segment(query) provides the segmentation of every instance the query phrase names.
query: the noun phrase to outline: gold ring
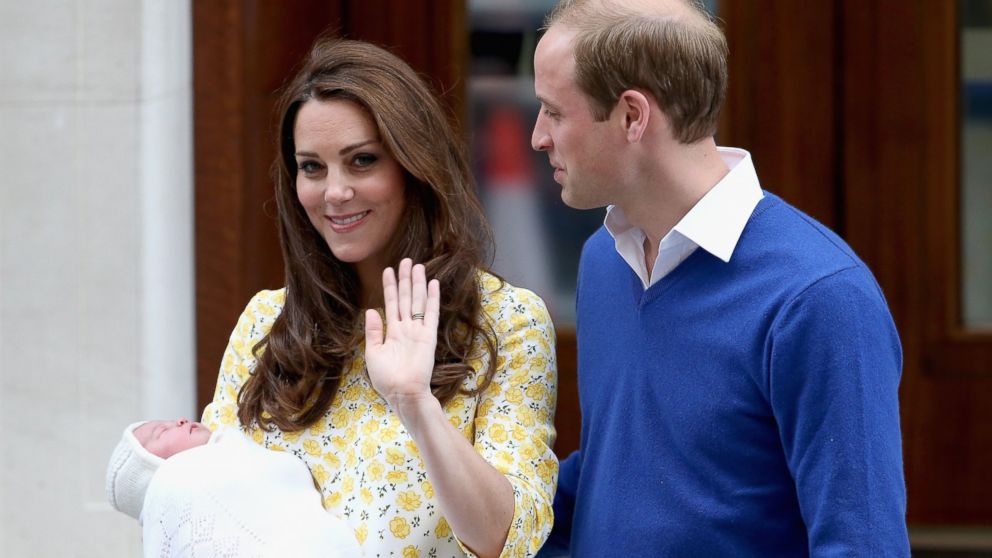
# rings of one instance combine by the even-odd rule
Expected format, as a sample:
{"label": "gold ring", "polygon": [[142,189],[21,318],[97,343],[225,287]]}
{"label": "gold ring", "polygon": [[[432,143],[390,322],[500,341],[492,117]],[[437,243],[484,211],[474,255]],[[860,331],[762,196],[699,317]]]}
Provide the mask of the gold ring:
{"label": "gold ring", "polygon": [[424,320],[425,316],[426,315],[422,312],[417,312],[419,313],[414,313],[411,315],[411,319],[416,320]]}

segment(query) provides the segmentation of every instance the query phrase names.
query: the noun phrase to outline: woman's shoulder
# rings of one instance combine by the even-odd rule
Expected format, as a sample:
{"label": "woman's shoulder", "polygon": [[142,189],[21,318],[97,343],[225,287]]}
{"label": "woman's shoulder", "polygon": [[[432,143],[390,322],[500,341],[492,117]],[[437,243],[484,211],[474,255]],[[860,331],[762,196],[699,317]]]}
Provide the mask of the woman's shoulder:
{"label": "woman's shoulder", "polygon": [[481,300],[483,308],[488,315],[494,317],[507,313],[508,309],[514,313],[525,313],[537,317],[542,321],[550,321],[545,303],[542,298],[532,291],[512,284],[484,270],[479,270],[479,285],[481,293]]}
{"label": "woman's shoulder", "polygon": [[260,338],[265,335],[281,312],[285,301],[285,288],[271,290],[262,290],[255,294],[248,303],[241,315],[235,332],[246,338]]}

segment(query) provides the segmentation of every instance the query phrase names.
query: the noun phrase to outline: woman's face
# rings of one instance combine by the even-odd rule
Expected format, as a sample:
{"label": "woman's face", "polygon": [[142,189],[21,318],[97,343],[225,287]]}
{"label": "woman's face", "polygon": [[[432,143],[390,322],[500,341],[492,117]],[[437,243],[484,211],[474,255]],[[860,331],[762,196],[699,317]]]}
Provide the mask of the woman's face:
{"label": "woman's face", "polygon": [[319,231],[336,259],[354,265],[364,288],[381,276],[382,270],[389,264],[387,251],[397,232],[405,207],[405,171],[386,149],[375,124],[364,108],[354,102],[342,99],[320,100],[311,99],[303,104],[298,112],[294,128],[295,157],[297,165],[296,190],[298,198],[313,225]]}
{"label": "woman's face", "polygon": [[205,444],[211,436],[211,431],[203,425],[197,422],[192,422],[180,417],[180,419],[169,421],[159,420],[147,422],[136,428],[133,433],[135,437],[142,446],[151,453],[164,459],[187,449]]}

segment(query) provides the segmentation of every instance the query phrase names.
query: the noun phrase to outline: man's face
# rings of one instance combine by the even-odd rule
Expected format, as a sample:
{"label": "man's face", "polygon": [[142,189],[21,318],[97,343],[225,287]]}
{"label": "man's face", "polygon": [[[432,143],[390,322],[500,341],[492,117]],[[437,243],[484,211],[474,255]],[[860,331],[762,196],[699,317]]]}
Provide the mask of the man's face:
{"label": "man's face", "polygon": [[133,431],[135,437],[142,446],[152,454],[165,459],[184,450],[205,444],[211,435],[211,431],[200,423],[189,421],[182,418],[170,421],[159,420],[146,422]]}
{"label": "man's face", "polygon": [[532,148],[547,152],[554,171],[554,178],[562,187],[562,199],[568,206],[579,209],[590,209],[615,203],[610,192],[616,180],[615,148],[609,121],[597,122],[593,116],[589,100],[576,83],[572,41],[575,31],[555,24],[545,34],[539,43],[535,53],[535,92],[542,105],[532,133]]}

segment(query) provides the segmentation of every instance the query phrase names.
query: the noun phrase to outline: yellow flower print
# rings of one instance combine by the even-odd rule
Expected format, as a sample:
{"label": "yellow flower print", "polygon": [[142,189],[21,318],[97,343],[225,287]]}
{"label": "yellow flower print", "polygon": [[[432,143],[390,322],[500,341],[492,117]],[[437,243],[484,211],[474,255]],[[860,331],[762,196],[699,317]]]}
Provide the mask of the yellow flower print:
{"label": "yellow flower print", "polygon": [[404,454],[400,451],[391,447],[386,449],[386,459],[387,463],[397,466],[402,466],[406,462],[406,458]]}
{"label": "yellow flower print", "polygon": [[317,464],[310,470],[315,480],[321,485],[325,483],[330,476],[329,472],[321,465]]}
{"label": "yellow flower print", "polygon": [[377,417],[381,417],[385,415],[387,410],[385,405],[381,403],[377,402],[371,405],[370,409],[372,414]]}
{"label": "yellow flower print", "polygon": [[416,444],[413,440],[409,440],[404,444],[408,453],[414,456],[419,458],[419,451]]}
{"label": "yellow flower print", "polygon": [[536,466],[538,475],[544,483],[551,483],[551,471],[547,464],[543,461]]}
{"label": "yellow flower print", "polygon": [[536,450],[532,444],[526,444],[519,450],[519,454],[522,459],[529,461],[537,459],[538,455]]}
{"label": "yellow flower print", "polygon": [[261,429],[255,429],[252,431],[251,436],[252,440],[257,444],[262,444],[264,440],[264,434]]}
{"label": "yellow flower print", "polygon": [[371,504],[372,500],[373,500],[373,496],[371,492],[368,488],[362,488],[360,492],[360,496],[366,505]]}
{"label": "yellow flower print", "polygon": [[546,396],[547,391],[545,387],[539,383],[535,383],[530,386],[526,389],[525,394],[529,397],[536,400],[543,400]]}
{"label": "yellow flower print", "polygon": [[463,410],[465,406],[464,400],[461,397],[457,397],[448,403],[448,412],[453,413],[457,413]]}
{"label": "yellow flower print", "polygon": [[371,435],[377,431],[380,425],[379,425],[378,421],[372,420],[363,424],[362,429],[363,434],[367,436]]}
{"label": "yellow flower print", "polygon": [[542,370],[546,368],[548,364],[546,357],[539,355],[532,358],[530,362],[531,369],[538,370]]}
{"label": "yellow flower print", "polygon": [[377,481],[381,479],[383,475],[385,467],[378,461],[375,461],[370,464],[368,468],[368,472],[370,477],[373,481]]}
{"label": "yellow flower print", "polygon": [[318,421],[311,426],[308,430],[309,434],[313,436],[318,436],[322,434],[327,431],[326,423],[323,421]]}
{"label": "yellow flower print", "polygon": [[490,434],[493,440],[497,443],[505,443],[508,439],[508,435],[503,425],[496,423],[498,424],[494,424],[490,430]]}
{"label": "yellow flower print", "polygon": [[220,422],[225,425],[230,425],[234,424],[237,419],[234,409],[230,406],[224,406],[220,411]]}
{"label": "yellow flower print", "polygon": [[322,455],[322,450],[320,444],[316,440],[312,439],[308,439],[303,442],[303,448],[306,453],[312,456],[318,457]]}
{"label": "yellow flower print", "polygon": [[344,477],[341,487],[344,492],[351,492],[354,487],[354,480],[350,475]]}
{"label": "yellow flower print", "polygon": [[512,437],[516,442],[521,442],[526,439],[527,435],[526,430],[518,425],[512,425]]}
{"label": "yellow flower print", "polygon": [[[510,385],[516,387],[524,384],[527,380],[527,373],[524,371],[513,375],[508,380]],[[518,353],[511,362],[511,367],[518,368],[524,365],[525,358],[523,353]],[[518,364],[514,364],[517,360],[518,355],[520,358]]]}
{"label": "yellow flower print", "polygon": [[380,437],[383,442],[390,442],[395,440],[399,435],[398,430],[395,425],[391,425],[381,430]]}
{"label": "yellow flower print", "polygon": [[510,402],[514,404],[520,404],[523,400],[524,396],[523,391],[518,387],[512,387],[506,391],[505,398]]}
{"label": "yellow flower print", "polygon": [[340,469],[341,465],[340,460],[336,454],[330,452],[326,452],[323,456],[324,461],[330,466],[334,469]]}
{"label": "yellow flower print", "polygon": [[519,407],[515,413],[517,419],[521,426],[526,427],[533,427],[536,423],[535,413],[529,407]]}
{"label": "yellow flower print", "polygon": [[402,558],[420,558],[420,553],[419,548],[413,545],[409,545],[404,547],[402,551]]}
{"label": "yellow flower print", "polygon": [[346,389],[343,395],[344,399],[348,401],[354,401],[358,400],[361,394],[362,390],[361,386],[357,384],[353,384],[348,388]]}
{"label": "yellow flower print", "polygon": [[361,444],[361,455],[363,459],[369,459],[375,455],[377,449],[377,445],[374,439],[370,438],[366,438]]}
{"label": "yellow flower print", "polygon": [[325,509],[329,510],[334,508],[340,504],[342,500],[342,495],[338,492],[334,492],[327,496],[324,500],[324,505]]}
{"label": "yellow flower print", "polygon": [[331,442],[338,451],[342,450],[347,447],[348,443],[345,439],[340,436],[335,436],[331,438]]}
{"label": "yellow flower print", "polygon": [[297,431],[293,432],[283,432],[283,438],[286,442],[294,444],[298,442],[302,435],[302,431]]}
{"label": "yellow flower print", "polygon": [[502,466],[503,470],[507,470],[513,465],[514,461],[513,455],[506,451],[500,451],[496,453],[496,464]]}
{"label": "yellow flower print", "polygon": [[286,451],[284,447],[280,445],[277,444],[273,444],[269,446],[268,445],[268,449],[272,451],[280,452],[284,452]]}
{"label": "yellow flower print", "polygon": [[[492,408],[494,404],[491,399],[485,399],[479,406],[477,412],[480,415],[484,415],[489,413]],[[496,385],[495,383],[491,385]],[[490,391],[492,388],[490,386]]]}
{"label": "yellow flower print", "polygon": [[357,464],[358,460],[356,455],[353,449],[349,448],[346,454],[345,461],[345,466],[349,468],[354,468]]}
{"label": "yellow flower print", "polygon": [[394,536],[400,539],[405,539],[410,533],[410,528],[408,522],[404,518],[397,516],[389,522],[390,530]]}
{"label": "yellow flower print", "polygon": [[398,493],[397,497],[397,505],[406,511],[410,512],[414,511],[420,507],[422,502],[420,497],[415,491],[406,491]]}
{"label": "yellow flower print", "polygon": [[368,534],[368,529],[366,524],[362,523],[355,531],[355,536],[360,544],[364,544]]}
{"label": "yellow flower print", "polygon": [[462,418],[459,416],[453,416],[449,418],[449,422],[456,428],[460,427],[462,423]]}
{"label": "yellow flower print", "polygon": [[236,401],[238,396],[237,392],[232,384],[227,384],[226,389],[228,398],[233,401]]}
{"label": "yellow flower print", "polygon": [[256,309],[258,313],[264,316],[271,317],[275,316],[276,312],[275,308],[263,302],[258,305]]}
{"label": "yellow flower print", "polygon": [[348,424],[349,414],[348,409],[344,407],[340,407],[332,413],[331,418],[331,423],[333,427],[338,428],[343,428]]}
{"label": "yellow flower print", "polygon": [[408,473],[405,471],[394,471],[387,472],[386,476],[386,480],[392,484],[396,484],[405,483],[408,479]]}
{"label": "yellow flower print", "polygon": [[446,538],[451,535],[451,530],[445,518],[441,517],[435,529],[435,534],[437,538],[442,539]]}
{"label": "yellow flower print", "polygon": [[516,330],[520,330],[526,328],[529,324],[529,320],[525,314],[514,314],[510,319],[511,324],[512,328]]}
{"label": "yellow flower print", "polygon": [[430,499],[434,499],[434,489],[432,483],[428,480],[424,480],[421,484],[421,488],[426,498]]}
{"label": "yellow flower print", "polygon": [[488,424],[488,419],[484,417],[477,417],[474,422],[475,422],[475,427],[479,430],[483,430],[487,428]]}

